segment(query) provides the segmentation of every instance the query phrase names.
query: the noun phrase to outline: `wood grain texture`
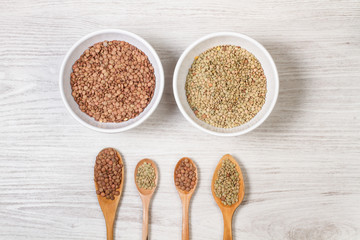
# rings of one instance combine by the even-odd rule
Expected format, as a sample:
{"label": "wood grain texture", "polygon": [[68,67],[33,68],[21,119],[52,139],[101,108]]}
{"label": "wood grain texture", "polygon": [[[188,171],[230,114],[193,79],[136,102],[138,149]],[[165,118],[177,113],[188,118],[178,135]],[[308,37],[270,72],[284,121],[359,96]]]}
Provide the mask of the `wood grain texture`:
{"label": "wood grain texture", "polygon": [[[159,167],[159,184],[151,205],[150,239],[181,239],[181,204],[173,182],[173,170],[178,159],[187,156],[196,161],[199,173],[199,182],[190,207],[190,239],[221,239],[223,227],[221,213],[212,197],[210,185],[213,172],[219,159],[226,153],[232,154],[241,165],[246,185],[245,199],[234,215],[233,231],[234,239],[281,239],[360,240],[360,102],[360,4],[359,0],[293,1],[288,0],[216,1],[98,1],[1,0],[0,12],[0,239],[105,239],[106,231],[102,213],[98,205],[93,184],[93,166],[97,153],[105,147],[114,147],[121,152],[126,168],[126,180],[115,227],[115,239],[141,239],[142,220],[142,206],[132,175],[137,162],[143,158],[153,159]],[[280,92],[277,105],[267,121],[252,133],[233,138],[216,137],[201,132],[188,123],[177,109],[172,92],[172,75],[177,59],[186,47],[201,36],[218,31],[233,31],[246,34],[258,40],[270,51],[277,65],[280,77]],[[166,84],[163,98],[154,114],[143,125],[124,133],[111,135],[94,132],[83,127],[72,118],[63,105],[58,88],[58,77],[60,65],[65,54],[75,41],[88,33],[105,28],[124,29],[138,34],[150,42],[159,54],[165,70]]]}

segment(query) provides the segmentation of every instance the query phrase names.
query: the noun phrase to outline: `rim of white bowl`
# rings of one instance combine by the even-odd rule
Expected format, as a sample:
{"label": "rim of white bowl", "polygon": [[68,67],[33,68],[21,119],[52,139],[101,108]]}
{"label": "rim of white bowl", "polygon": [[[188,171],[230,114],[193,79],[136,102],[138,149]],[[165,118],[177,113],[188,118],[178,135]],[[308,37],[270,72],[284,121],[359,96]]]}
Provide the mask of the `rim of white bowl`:
{"label": "rim of white bowl", "polygon": [[[173,80],[173,90],[175,99],[178,107],[183,116],[193,125],[199,129],[210,134],[218,136],[237,136],[245,134],[255,129],[259,126],[268,118],[272,111],[277,101],[279,90],[279,78],[277,69],[274,61],[269,52],[265,48],[264,46],[254,39],[246,35],[234,32],[216,32],[204,36],[200,38],[187,47],[180,57],[177,63],[174,71]],[[232,132],[226,133],[213,131],[203,127],[196,123],[186,112],[179,98],[178,90],[177,86],[179,70],[182,63],[184,59],[192,49],[202,42],[209,39],[216,37],[220,37],[222,36],[229,36],[242,38],[247,40],[251,42],[259,48],[266,56],[269,60],[274,73],[275,88],[274,95],[273,99],[268,110],[258,122],[251,126],[243,130],[236,132]]]}
{"label": "rim of white bowl", "polygon": [[[158,105],[162,97],[164,88],[164,72],[162,64],[159,57],[156,52],[154,48],[144,39],[136,34],[124,30],[116,29],[106,29],[102,30],[96,31],[86,35],[80,39],[69,49],[64,58],[60,69],[59,84],[61,96],[65,106],[72,116],[74,118],[84,126],[96,131],[100,132],[109,133],[116,133],[125,131],[134,128],[142,123],[154,112]],[[105,33],[118,33],[122,34],[127,35],[134,38],[143,43],[146,48],[150,50],[154,57],[159,67],[159,72],[161,85],[159,87],[159,97],[156,99],[154,99],[154,104],[142,118],[135,122],[125,127],[109,129],[102,128],[91,125],[81,119],[72,109],[66,99],[63,87],[64,80],[63,79],[65,66],[68,60],[72,53],[81,43],[94,36]]]}

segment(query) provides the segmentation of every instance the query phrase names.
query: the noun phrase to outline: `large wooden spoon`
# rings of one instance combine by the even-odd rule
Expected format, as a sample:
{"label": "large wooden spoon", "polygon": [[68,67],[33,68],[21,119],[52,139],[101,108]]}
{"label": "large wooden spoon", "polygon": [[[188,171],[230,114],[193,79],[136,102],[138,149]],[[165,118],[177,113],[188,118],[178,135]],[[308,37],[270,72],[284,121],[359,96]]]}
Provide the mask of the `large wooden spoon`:
{"label": "large wooden spoon", "polygon": [[182,202],[182,240],[189,240],[189,206],[191,198],[196,188],[197,184],[198,180],[199,181],[198,177],[197,168],[194,162],[189,158],[183,157],[185,158],[180,159],[177,164],[174,170],[174,182],[175,184],[176,175],[176,171],[180,164],[183,160],[188,159],[191,164],[195,167],[195,171],[196,181],[194,187],[194,188],[187,192],[182,190],[177,186],[175,185],[178,192],[181,200]]}
{"label": "large wooden spoon", "polygon": [[[211,186],[213,196],[223,215],[224,225],[224,234],[223,239],[226,240],[232,240],[232,218],[234,213],[237,208],[241,203],[244,197],[245,192],[245,188],[242,174],[241,169],[237,162],[231,155],[227,154],[222,157],[217,166],[214,173]],[[218,172],[224,160],[225,160],[228,159],[235,164],[237,170],[239,174],[240,188],[238,196],[238,201],[235,203],[229,206],[228,205],[224,205],[221,200],[217,197],[216,196],[214,190],[215,181],[217,180],[218,176]]]}
{"label": "large wooden spoon", "polygon": [[[142,239],[144,240],[148,240],[148,230],[149,212],[149,208],[150,202],[157,185],[158,179],[158,172],[156,164],[151,160],[149,159],[142,159],[137,165],[135,169],[135,175],[134,173],[135,183],[141,198],[143,206],[143,220]],[[136,180],[136,177],[139,166],[146,162],[151,164],[155,171],[155,186],[152,190],[141,188],[139,187]]]}
{"label": "large wooden spoon", "polygon": [[[119,163],[122,164],[122,174],[121,181],[119,189],[116,190],[120,192],[121,193],[117,196],[113,196],[116,198],[114,200],[108,199],[99,195],[97,195],[98,201],[103,213],[105,219],[107,232],[107,240],[113,240],[113,229],[116,212],[121,196],[124,183],[125,176],[124,171],[124,166],[123,161],[119,152],[114,149],[113,149],[116,153],[119,159]],[[94,180],[96,190],[98,190],[98,185]]]}

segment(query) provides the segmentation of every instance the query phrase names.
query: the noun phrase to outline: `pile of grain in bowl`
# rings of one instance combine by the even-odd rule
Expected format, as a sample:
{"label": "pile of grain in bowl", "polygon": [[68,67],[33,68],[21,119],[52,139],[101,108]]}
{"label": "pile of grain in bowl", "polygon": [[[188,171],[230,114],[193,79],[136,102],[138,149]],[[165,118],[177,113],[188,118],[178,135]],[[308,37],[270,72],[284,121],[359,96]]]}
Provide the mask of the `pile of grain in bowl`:
{"label": "pile of grain in bowl", "polygon": [[251,53],[245,49],[238,46],[228,45],[221,45],[207,50],[196,57],[189,70],[186,80],[185,88],[188,103],[195,114],[199,119],[213,126],[221,128],[231,128],[239,126],[248,122],[259,112],[264,104],[267,90],[267,83],[263,68],[257,58]]}
{"label": "pile of grain in bowl", "polygon": [[145,53],[134,46],[124,41],[117,41],[105,41],[97,43],[87,49],[75,63],[72,68],[71,81],[72,95],[82,111],[99,122],[123,122],[136,117],[142,112],[150,102],[153,96],[155,89],[155,76],[153,67]]}

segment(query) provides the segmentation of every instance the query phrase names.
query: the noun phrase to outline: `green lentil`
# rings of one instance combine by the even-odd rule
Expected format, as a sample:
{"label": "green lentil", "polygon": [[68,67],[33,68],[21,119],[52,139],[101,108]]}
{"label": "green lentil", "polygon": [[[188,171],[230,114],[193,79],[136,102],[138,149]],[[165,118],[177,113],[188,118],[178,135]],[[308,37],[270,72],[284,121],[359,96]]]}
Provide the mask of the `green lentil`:
{"label": "green lentil", "polygon": [[266,78],[262,66],[256,57],[251,53],[245,49],[238,46],[228,45],[221,45],[207,50],[196,57],[189,70],[186,81],[185,88],[188,103],[195,114],[199,119],[213,126],[223,128],[232,128],[244,124],[252,119],[261,109],[264,104],[267,90],[266,85]]}
{"label": "green lentil", "polygon": [[154,167],[149,163],[145,162],[139,166],[136,175],[136,182],[139,188],[141,188],[149,190],[153,189],[155,186],[155,180],[156,176]]}
{"label": "green lentil", "polygon": [[236,165],[228,159],[225,159],[222,163],[217,175],[217,179],[215,180],[214,189],[215,194],[221,201],[224,205],[229,205],[229,206],[237,202],[238,202],[238,196],[240,188],[240,181],[239,174],[236,168]]}

